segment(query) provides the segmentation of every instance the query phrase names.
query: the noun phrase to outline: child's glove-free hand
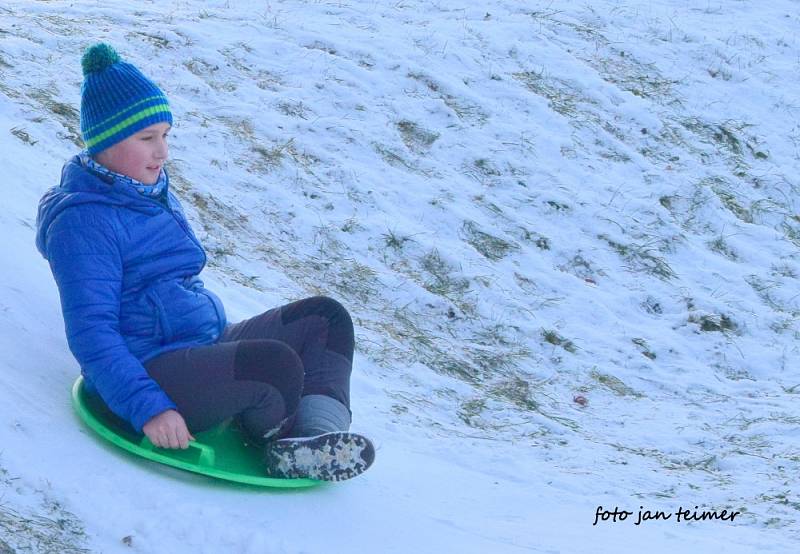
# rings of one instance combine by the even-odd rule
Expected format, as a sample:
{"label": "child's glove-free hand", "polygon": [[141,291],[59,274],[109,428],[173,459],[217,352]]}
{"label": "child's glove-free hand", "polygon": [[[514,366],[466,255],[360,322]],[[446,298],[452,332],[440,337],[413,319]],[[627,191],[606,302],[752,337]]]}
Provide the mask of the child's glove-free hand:
{"label": "child's glove-free hand", "polygon": [[176,410],[167,410],[150,419],[143,427],[143,432],[155,446],[163,448],[179,448],[184,449],[188,448],[189,440],[196,440],[189,431],[182,416]]}

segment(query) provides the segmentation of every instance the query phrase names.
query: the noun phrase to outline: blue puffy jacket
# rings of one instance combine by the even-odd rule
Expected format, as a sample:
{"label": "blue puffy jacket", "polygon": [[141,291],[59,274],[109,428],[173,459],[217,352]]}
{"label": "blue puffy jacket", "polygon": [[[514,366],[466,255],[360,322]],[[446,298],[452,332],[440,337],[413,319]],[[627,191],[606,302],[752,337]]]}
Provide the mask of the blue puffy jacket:
{"label": "blue puffy jacket", "polygon": [[204,287],[198,275],[206,263],[205,253],[186,220],[177,198],[167,189],[168,208],[156,199],[140,195],[132,186],[88,169],[75,156],[63,167],[60,185],[47,191],[39,203],[36,246],[49,263],[59,290],[68,343],[81,368],[89,389],[97,391],[112,411],[129,422],[138,432],[150,418],[176,406],[145,370],[144,363],[166,351],[216,342],[227,323],[221,300]]}

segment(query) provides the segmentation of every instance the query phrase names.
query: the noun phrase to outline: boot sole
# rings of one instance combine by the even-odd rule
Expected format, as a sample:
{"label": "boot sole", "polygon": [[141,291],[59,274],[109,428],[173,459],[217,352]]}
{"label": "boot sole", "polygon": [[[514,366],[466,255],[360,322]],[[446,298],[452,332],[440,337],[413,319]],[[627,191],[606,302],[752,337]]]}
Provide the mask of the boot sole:
{"label": "boot sole", "polygon": [[341,481],[353,478],[367,470],[374,463],[375,451],[372,442],[367,438],[359,434],[344,432],[334,432],[312,437],[280,439],[265,446],[265,465],[269,476],[284,478],[307,478],[326,481]]}

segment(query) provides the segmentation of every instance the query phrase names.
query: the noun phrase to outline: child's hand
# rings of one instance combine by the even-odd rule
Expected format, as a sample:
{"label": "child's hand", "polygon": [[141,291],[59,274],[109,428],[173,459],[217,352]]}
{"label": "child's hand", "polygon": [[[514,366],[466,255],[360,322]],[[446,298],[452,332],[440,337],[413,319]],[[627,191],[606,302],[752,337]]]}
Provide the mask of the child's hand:
{"label": "child's hand", "polygon": [[189,440],[196,440],[189,431],[182,416],[176,410],[167,410],[152,418],[143,426],[143,431],[154,445],[163,448],[178,448],[187,449]]}

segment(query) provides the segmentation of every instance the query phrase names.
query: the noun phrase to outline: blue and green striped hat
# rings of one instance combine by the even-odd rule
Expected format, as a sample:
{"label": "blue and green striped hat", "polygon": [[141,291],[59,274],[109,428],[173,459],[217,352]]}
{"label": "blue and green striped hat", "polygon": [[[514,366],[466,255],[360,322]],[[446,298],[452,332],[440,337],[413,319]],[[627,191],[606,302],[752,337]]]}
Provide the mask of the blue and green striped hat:
{"label": "blue and green striped hat", "polygon": [[97,154],[150,125],[161,122],[173,123],[172,114],[166,97],[156,84],[146,77],[132,64],[122,61],[117,52],[108,44],[98,43],[88,48],[82,58],[84,80],[81,89],[81,100],[80,121],[83,140],[90,155]]}

